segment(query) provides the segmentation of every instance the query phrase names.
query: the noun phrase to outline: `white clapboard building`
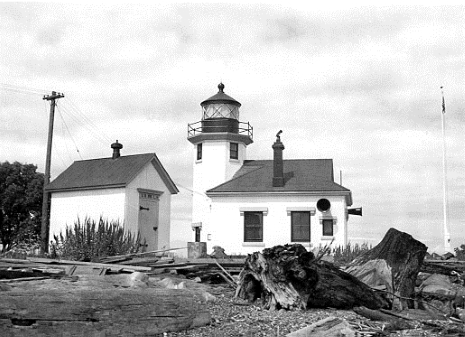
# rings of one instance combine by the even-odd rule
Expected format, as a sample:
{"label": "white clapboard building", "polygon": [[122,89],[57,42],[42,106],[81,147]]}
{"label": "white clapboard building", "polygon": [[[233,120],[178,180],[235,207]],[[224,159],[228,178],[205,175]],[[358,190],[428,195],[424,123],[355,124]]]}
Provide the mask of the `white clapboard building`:
{"label": "white clapboard building", "polygon": [[334,240],[333,245],[347,245],[347,228],[349,214],[361,215],[361,209],[348,209],[352,204],[352,196],[350,190],[334,182],[333,163],[332,159],[283,159],[284,146],[279,132],[270,142],[270,160],[249,160],[246,154],[247,146],[253,143],[253,130],[250,124],[241,122],[239,118],[240,103],[224,93],[224,85],[220,82],[219,92],[201,103],[203,117],[200,121],[188,125],[188,139],[193,145],[193,199],[192,226],[195,231],[196,241],[207,242],[209,253],[214,246],[222,246],[227,253],[245,254],[280,244],[299,243],[308,248],[326,244]]}

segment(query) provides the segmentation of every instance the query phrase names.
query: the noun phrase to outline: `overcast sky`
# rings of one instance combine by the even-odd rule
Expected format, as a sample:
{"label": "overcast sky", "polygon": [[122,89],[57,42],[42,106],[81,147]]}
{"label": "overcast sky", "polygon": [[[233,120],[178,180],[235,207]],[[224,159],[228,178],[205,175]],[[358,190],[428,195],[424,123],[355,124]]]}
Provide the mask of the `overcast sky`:
{"label": "overcast sky", "polygon": [[41,98],[53,90],[66,94],[59,102],[56,114],[52,166],[52,180],[76,160],[111,156],[110,144],[117,139],[124,145],[122,155],[155,152],[179,188],[181,193],[173,197],[172,210],[173,239],[193,240],[191,222],[192,144],[187,141],[187,124],[201,119],[200,102],[215,94],[220,80],[225,84],[225,92],[242,103],[240,119],[254,126],[254,143],[248,147],[248,159],[271,159],[276,131],[283,129],[284,159],[333,158],[336,183],[342,170],[342,184],[353,192],[354,207],[363,207],[363,217],[351,216],[349,220],[349,238],[351,242],[378,243],[390,227],[405,231],[422,241],[433,251],[443,250],[441,94],[440,86],[444,86],[446,105],[446,133],[448,177],[449,223],[453,248],[465,242],[465,118],[464,103],[465,7],[452,6],[436,7],[349,7],[305,8],[258,4],[116,5],[13,3],[0,3],[0,161],[33,163],[44,173],[49,112],[49,104]]}

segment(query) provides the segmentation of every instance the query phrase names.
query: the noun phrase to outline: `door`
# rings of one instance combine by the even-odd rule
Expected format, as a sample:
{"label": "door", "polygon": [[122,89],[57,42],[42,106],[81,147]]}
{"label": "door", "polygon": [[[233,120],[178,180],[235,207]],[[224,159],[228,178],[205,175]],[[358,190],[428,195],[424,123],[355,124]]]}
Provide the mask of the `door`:
{"label": "door", "polygon": [[158,250],[158,227],[159,205],[159,195],[154,190],[153,192],[143,190],[145,191],[139,191],[139,215],[138,219],[139,231],[141,235],[141,248],[142,252]]}

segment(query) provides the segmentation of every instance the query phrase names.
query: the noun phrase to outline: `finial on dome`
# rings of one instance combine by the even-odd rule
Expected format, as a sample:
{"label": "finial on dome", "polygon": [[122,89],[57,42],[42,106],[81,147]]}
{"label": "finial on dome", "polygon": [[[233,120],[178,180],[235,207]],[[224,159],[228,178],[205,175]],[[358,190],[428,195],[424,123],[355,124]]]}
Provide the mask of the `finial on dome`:
{"label": "finial on dome", "polygon": [[223,92],[225,86],[224,85],[221,81],[220,84],[218,86],[219,92]]}

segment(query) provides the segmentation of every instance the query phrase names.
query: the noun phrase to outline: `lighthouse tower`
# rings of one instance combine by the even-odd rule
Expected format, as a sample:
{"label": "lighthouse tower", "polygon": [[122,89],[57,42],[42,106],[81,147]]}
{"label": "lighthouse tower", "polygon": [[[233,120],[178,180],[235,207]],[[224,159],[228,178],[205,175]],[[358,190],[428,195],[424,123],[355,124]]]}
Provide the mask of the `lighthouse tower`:
{"label": "lighthouse tower", "polygon": [[202,120],[188,125],[188,140],[194,145],[193,154],[193,198],[192,225],[195,232],[195,242],[208,241],[206,229],[209,225],[210,201],[205,192],[209,189],[219,185],[232,178],[246,158],[246,147],[253,142],[253,129],[249,123],[239,122],[239,109],[241,104],[233,98],[224,93],[225,85],[221,82],[218,86],[218,93],[204,101],[200,104],[202,109]]}

